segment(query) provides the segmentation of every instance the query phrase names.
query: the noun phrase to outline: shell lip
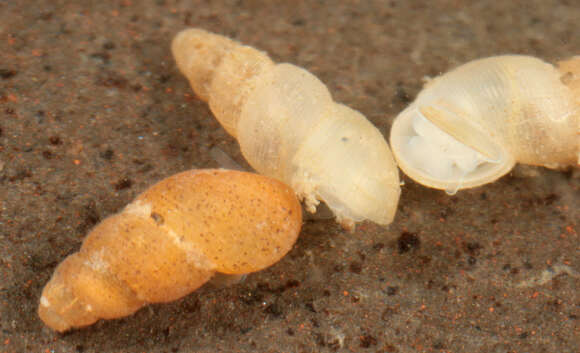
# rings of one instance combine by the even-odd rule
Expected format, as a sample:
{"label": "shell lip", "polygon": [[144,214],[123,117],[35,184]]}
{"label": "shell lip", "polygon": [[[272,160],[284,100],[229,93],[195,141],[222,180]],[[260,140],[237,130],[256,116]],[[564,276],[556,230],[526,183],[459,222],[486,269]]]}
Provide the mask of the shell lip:
{"label": "shell lip", "polygon": [[[308,183],[301,182],[293,183],[293,187],[304,201],[308,211],[312,213],[316,212],[320,201],[324,203],[334,215],[337,222],[345,229],[353,232],[355,223],[361,222],[365,220],[369,220],[383,226],[390,224],[394,218],[400,194],[400,189],[396,188],[385,188],[383,194],[371,194],[360,188],[357,195],[347,192],[345,193],[349,196],[345,196],[344,190],[340,191],[337,185],[327,185],[320,182],[320,178],[327,176],[312,175]],[[369,204],[377,205],[381,205],[384,207],[370,207],[364,205]],[[310,187],[305,187],[306,184],[310,184]],[[296,174],[303,174],[301,171]],[[376,182],[380,183],[382,181],[378,180]]]}
{"label": "shell lip", "polygon": [[[391,128],[390,139],[391,148],[398,165],[405,174],[415,181],[425,186],[438,189],[445,190],[450,194],[454,194],[457,190],[476,187],[496,180],[506,174],[512,169],[516,162],[505,146],[493,141],[489,135],[486,143],[490,146],[494,145],[497,160],[488,159],[484,162],[479,164],[472,171],[463,173],[455,172],[446,177],[436,176],[429,172],[426,168],[424,164],[413,158],[410,152],[418,153],[415,151],[411,151],[408,145],[412,137],[417,136],[417,132],[413,128],[413,118],[419,111],[415,103],[408,107],[396,117]],[[429,159],[431,156],[430,151],[426,151],[424,158]],[[477,139],[482,137],[481,131],[479,131]],[[431,160],[432,164],[439,162]],[[466,146],[468,149],[472,146]]]}

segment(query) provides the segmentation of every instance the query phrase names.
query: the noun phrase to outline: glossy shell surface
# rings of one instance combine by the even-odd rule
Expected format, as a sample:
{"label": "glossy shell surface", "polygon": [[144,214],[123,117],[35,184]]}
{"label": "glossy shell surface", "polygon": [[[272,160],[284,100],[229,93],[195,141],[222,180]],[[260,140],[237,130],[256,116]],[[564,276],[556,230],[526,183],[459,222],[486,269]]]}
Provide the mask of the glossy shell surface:
{"label": "glossy shell surface", "polygon": [[397,116],[392,127],[390,140],[394,155],[401,169],[414,180],[429,187],[444,189],[451,193],[463,188],[474,187],[491,182],[508,173],[517,162],[551,168],[561,168],[578,164],[580,140],[580,108],[577,85],[579,75],[578,58],[572,59],[568,66],[559,69],[536,58],[525,56],[509,55],[481,59],[466,64],[428,82],[413,103]]}
{"label": "glossy shell surface", "polygon": [[238,275],[253,272],[266,268],[279,260],[291,249],[297,238],[302,222],[300,205],[291,189],[279,181],[255,174],[222,170],[192,170],[164,179],[146,191],[119,213],[106,218],[88,234],[79,252],[72,254],[61,263],[43,290],[38,311],[40,318],[51,328],[58,331],[89,325],[100,319],[111,319],[129,315],[148,303],[173,301],[190,293],[210,280],[216,273]]}

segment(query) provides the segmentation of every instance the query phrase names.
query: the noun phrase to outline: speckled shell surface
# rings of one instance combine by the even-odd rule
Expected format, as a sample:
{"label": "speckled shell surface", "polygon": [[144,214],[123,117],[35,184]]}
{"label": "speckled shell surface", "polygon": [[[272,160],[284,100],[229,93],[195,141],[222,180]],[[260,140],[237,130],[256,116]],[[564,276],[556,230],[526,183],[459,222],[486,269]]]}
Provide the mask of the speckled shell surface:
{"label": "speckled shell surface", "polygon": [[43,290],[38,311],[40,318],[51,328],[58,331],[89,325],[100,319],[118,318],[129,315],[148,303],[172,301],[187,295],[207,282],[216,272],[237,275],[261,270],[280,260],[294,245],[302,225],[300,204],[291,189],[279,181],[259,175],[235,171],[217,170],[191,170],[166,178],[148,189],[120,212],[105,219],[88,234],[79,252],[70,255],[57,267],[52,277]]}

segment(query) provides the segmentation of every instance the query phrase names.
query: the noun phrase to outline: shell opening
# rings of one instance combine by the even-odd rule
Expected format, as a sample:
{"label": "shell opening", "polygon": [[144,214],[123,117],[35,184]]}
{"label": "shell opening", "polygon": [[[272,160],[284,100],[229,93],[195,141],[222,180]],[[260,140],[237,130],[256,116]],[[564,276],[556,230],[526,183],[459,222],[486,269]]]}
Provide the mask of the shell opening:
{"label": "shell opening", "polygon": [[461,179],[478,168],[482,163],[497,163],[471,148],[461,143],[437,127],[425,118],[418,110],[412,119],[412,125],[413,131],[416,135],[410,137],[407,143],[408,151],[408,155],[411,159],[413,164],[417,165],[421,169],[437,179],[457,180]]}
{"label": "shell opening", "polygon": [[[460,189],[480,185],[487,175],[492,175],[498,169],[505,169],[501,165],[506,162],[501,158],[497,159],[489,157],[469,146],[459,141],[441,129],[426,118],[416,106],[411,106],[398,117],[391,134],[391,143],[396,156],[402,169],[414,178],[419,177],[418,181],[427,185],[445,190],[450,194],[454,194]],[[505,154],[500,152],[499,154],[502,158]]]}

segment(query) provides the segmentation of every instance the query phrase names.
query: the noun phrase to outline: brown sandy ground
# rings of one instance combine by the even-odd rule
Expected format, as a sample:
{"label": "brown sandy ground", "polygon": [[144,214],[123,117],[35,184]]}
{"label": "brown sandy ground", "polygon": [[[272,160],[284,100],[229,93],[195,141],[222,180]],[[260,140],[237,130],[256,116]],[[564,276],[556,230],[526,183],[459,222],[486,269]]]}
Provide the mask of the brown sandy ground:
{"label": "brown sandy ground", "polygon": [[552,61],[580,53],[579,6],[575,1],[520,0],[516,1],[200,1],[196,0],[54,1],[0,1],[0,352],[499,352],[579,352],[579,180],[576,173],[521,168],[491,185],[461,192],[455,197],[421,187],[406,178],[396,220],[386,229],[366,222],[350,235],[329,220],[306,221],[296,247],[281,262],[233,287],[220,290],[203,289],[174,303],[150,306],[125,319],[99,323],[86,329],[58,335],[44,327],[35,313],[41,289],[61,260],[78,249],[87,230],[106,216],[119,210],[140,192],[162,178],[190,168],[219,166],[209,153],[216,146],[248,169],[234,140],[218,125],[205,104],[195,97],[170,57],[169,42],[176,32],[191,25],[222,33],[269,52],[275,60],[299,64],[322,78],[337,100],[360,110],[387,135],[394,116],[419,93],[423,77],[436,75],[468,60],[501,53],[524,53]]}

